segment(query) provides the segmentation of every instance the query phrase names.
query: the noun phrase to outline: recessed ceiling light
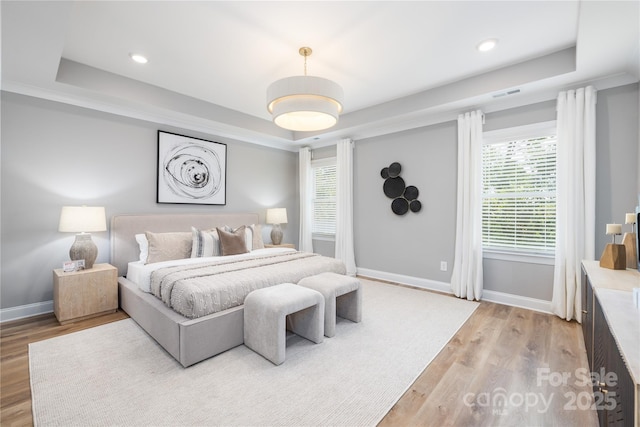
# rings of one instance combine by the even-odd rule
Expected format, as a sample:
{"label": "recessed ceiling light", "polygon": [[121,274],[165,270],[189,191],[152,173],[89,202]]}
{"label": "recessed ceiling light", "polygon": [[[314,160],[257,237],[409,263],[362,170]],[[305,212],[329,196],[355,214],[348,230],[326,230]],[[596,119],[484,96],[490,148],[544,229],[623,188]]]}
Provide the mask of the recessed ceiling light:
{"label": "recessed ceiling light", "polygon": [[491,50],[497,45],[498,41],[497,39],[488,39],[483,41],[477,45],[477,50],[484,52]]}
{"label": "recessed ceiling light", "polygon": [[133,61],[134,61],[141,64],[146,64],[148,61],[148,59],[144,56],[140,54],[132,53],[129,54],[129,55]]}

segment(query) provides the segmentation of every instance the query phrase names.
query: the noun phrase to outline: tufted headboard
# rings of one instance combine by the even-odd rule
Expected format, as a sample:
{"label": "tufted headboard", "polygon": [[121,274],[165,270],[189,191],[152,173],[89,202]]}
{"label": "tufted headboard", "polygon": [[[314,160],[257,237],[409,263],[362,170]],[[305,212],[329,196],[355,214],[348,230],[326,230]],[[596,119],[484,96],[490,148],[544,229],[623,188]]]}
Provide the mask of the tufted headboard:
{"label": "tufted headboard", "polygon": [[160,232],[191,231],[191,226],[202,229],[208,229],[226,225],[233,227],[260,223],[258,213],[225,213],[223,214],[148,214],[116,215],[111,218],[110,240],[111,246],[111,264],[117,267],[119,276],[125,275],[128,263],[139,259],[139,248],[134,235],[145,231]]}

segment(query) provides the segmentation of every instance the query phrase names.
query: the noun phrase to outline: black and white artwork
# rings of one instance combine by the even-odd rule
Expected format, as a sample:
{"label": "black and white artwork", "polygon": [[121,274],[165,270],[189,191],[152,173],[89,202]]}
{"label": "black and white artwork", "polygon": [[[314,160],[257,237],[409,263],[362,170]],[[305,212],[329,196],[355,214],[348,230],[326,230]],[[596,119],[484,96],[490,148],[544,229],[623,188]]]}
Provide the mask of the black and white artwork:
{"label": "black and white artwork", "polygon": [[226,144],[189,137],[166,132],[158,131],[158,158],[157,203],[170,203],[226,205]]}

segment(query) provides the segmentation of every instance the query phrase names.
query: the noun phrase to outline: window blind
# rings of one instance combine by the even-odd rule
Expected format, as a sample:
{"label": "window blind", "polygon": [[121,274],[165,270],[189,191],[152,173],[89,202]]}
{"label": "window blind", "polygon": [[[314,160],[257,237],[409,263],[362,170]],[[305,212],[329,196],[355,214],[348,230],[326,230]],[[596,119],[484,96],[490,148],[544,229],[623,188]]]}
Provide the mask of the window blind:
{"label": "window blind", "polygon": [[312,166],[314,187],[313,190],[313,223],[312,232],[322,234],[335,234],[336,228],[336,164],[326,164],[328,165]]}
{"label": "window blind", "polygon": [[555,251],[556,221],[556,136],[552,135],[533,138],[489,143],[483,145],[483,205],[482,210],[483,248],[507,251],[548,254],[552,255]]}

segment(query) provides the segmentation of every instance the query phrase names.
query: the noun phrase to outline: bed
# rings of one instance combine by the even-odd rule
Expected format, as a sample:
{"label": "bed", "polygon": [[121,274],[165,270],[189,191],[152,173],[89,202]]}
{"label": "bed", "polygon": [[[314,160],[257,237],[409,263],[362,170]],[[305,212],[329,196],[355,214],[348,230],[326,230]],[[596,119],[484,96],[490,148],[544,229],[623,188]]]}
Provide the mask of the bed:
{"label": "bed", "polygon": [[[141,254],[136,235],[147,232],[159,233],[180,232],[190,232],[193,226],[197,229],[209,229],[226,226],[232,229],[245,225],[259,224],[259,216],[254,213],[236,214],[167,214],[145,215],[116,215],[111,218],[111,262],[118,270],[118,279],[120,307],[170,354],[185,367],[189,366],[239,345],[243,344],[243,298],[254,289],[281,283],[284,279],[296,283],[299,279],[325,271],[331,271],[345,274],[344,264],[332,258],[298,252],[290,249],[261,249],[248,254],[226,257],[216,257],[216,265],[208,265],[209,258],[184,260],[196,264],[186,268],[187,273],[173,271],[173,264],[157,263],[158,268],[140,261]],[[220,281],[223,275],[226,281],[221,304],[213,308],[212,299],[198,293],[191,299],[197,302],[204,301],[199,308],[192,301],[182,307],[170,308],[172,298],[162,298],[157,283],[162,278],[188,274],[195,269],[214,270],[210,281]],[[204,283],[198,270],[193,275],[196,284]],[[200,288],[185,280],[190,285],[185,289],[200,292]],[[239,282],[238,289],[230,285],[235,281]]]}

